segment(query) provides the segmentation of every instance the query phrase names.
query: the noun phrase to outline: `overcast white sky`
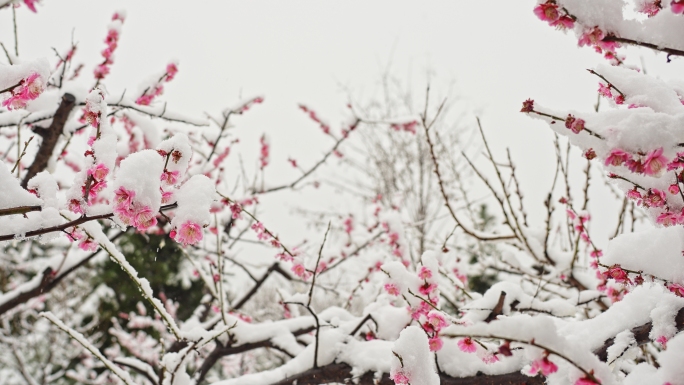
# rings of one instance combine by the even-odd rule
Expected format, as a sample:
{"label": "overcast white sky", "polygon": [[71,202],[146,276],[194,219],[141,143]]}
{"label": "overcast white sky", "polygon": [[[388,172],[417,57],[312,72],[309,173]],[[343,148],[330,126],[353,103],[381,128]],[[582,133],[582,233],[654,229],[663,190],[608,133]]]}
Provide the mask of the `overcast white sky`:
{"label": "overcast white sky", "polygon": [[[178,59],[180,72],[164,93],[170,108],[196,114],[206,111],[217,111],[235,102],[240,96],[265,95],[266,103],[238,122],[243,140],[255,142],[262,132],[267,132],[273,142],[273,159],[283,159],[311,149],[309,142],[317,130],[295,106],[301,102],[311,106],[334,125],[341,119],[347,99],[346,88],[360,99],[370,96],[385,69],[423,91],[427,74],[434,74],[433,89],[455,81],[457,91],[474,114],[478,114],[498,151],[509,145],[521,169],[529,170],[522,178],[528,190],[544,191],[550,184],[552,165],[545,166],[553,152],[548,128],[518,112],[522,101],[530,97],[546,106],[591,111],[596,100],[597,79],[585,72],[603,59],[588,48],[578,49],[575,38],[553,30],[533,15],[534,0],[446,1],[191,1],[159,0],[106,1],[100,0],[43,0],[36,16],[23,7],[18,9],[20,54],[27,59],[52,55],[51,46],[64,51],[73,34],[80,50],[75,61],[87,64],[83,76],[91,76],[93,65],[99,60],[107,25],[114,10],[125,9],[128,13],[111,75],[104,83],[114,95],[126,87],[133,88],[150,74],[162,70],[170,59]],[[682,69],[681,62],[665,66],[663,57],[644,52],[647,68],[673,73]],[[0,40],[11,46],[11,12],[0,12]]]}

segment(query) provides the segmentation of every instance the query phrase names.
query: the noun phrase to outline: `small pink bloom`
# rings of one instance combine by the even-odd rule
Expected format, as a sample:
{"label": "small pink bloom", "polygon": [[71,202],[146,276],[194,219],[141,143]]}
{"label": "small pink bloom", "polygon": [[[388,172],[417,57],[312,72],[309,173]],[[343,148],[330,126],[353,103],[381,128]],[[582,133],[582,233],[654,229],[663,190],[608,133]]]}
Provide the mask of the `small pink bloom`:
{"label": "small pink bloom", "polygon": [[675,170],[684,167],[684,153],[677,153],[676,159],[675,157],[672,162],[668,163],[667,168],[668,171]]}
{"label": "small pink bloom", "polygon": [[600,82],[599,83],[599,88],[598,93],[603,96],[607,98],[611,98],[613,97],[610,86],[604,84]]}
{"label": "small pink bloom", "polygon": [[594,258],[598,258],[602,256],[603,254],[601,250],[595,249],[590,254],[590,256]]}
{"label": "small pink bloom", "polygon": [[644,13],[648,15],[648,17],[652,17],[656,15],[661,9],[662,8],[661,4],[661,0],[651,0],[653,1],[641,3],[638,9],[639,12]]}
{"label": "small pink bloom", "polygon": [[575,22],[571,17],[567,15],[563,15],[555,21],[550,23],[550,25],[557,28],[561,30],[568,29],[572,29],[574,26]]}
{"label": "small pink bloom", "polygon": [[656,223],[660,224],[666,227],[675,225],[678,223],[679,219],[680,216],[674,213],[670,212],[666,212],[659,215],[656,220]]}
{"label": "small pink bloom", "polygon": [[642,202],[643,206],[648,207],[661,207],[665,205],[666,201],[666,195],[664,192],[657,189],[649,189],[646,196],[644,196]]}
{"label": "small pink bloom", "polygon": [[134,223],[135,227],[139,230],[145,230],[157,224],[156,213],[153,212],[150,207],[146,206],[136,212],[134,219]]}
{"label": "small pink bloom", "polygon": [[447,322],[442,314],[431,310],[427,317],[427,324],[432,331],[439,332],[443,328],[447,326]]}
{"label": "small pink bloom", "polygon": [[170,63],[167,65],[166,72],[166,81],[168,82],[172,80],[173,80],[178,71],[177,65],[174,63]]}
{"label": "small pink bloom", "polygon": [[668,187],[668,192],[671,194],[675,195],[679,193],[680,192],[679,185],[676,183],[672,184]]}
{"label": "small pink bloom", "polygon": [[617,282],[627,284],[627,283],[631,284],[631,280],[628,277],[628,276],[627,272],[622,269],[619,265],[612,265],[606,273],[607,277],[614,279]]}
{"label": "small pink bloom", "polygon": [[88,170],[88,175],[92,175],[95,180],[98,181],[103,181],[109,173],[109,169],[102,163],[98,163],[95,167]]}
{"label": "small pink bloom", "polygon": [[559,14],[557,5],[549,2],[541,4],[534,8],[534,12],[537,17],[543,21],[546,21],[550,23],[554,22],[559,19],[560,15]]}
{"label": "small pink bloom", "polygon": [[575,118],[575,117],[571,115],[567,115],[569,116],[565,119],[565,127],[570,129],[570,130],[576,134],[579,134],[583,129],[584,131],[584,120],[579,118]]}
{"label": "small pink bloom", "polygon": [[626,195],[627,195],[627,197],[634,200],[638,200],[642,199],[642,195],[634,188],[634,189],[628,191]]}
{"label": "small pink bloom", "polygon": [[80,242],[78,246],[81,249],[85,251],[89,251],[93,252],[97,249],[98,245],[96,242],[94,242],[92,238],[88,237]]}
{"label": "small pink bloom", "polygon": [[646,158],[643,163],[644,167],[644,173],[647,175],[659,176],[664,169],[668,161],[667,158],[662,155],[663,151],[663,147],[661,147],[648,153]]}
{"label": "small pink bloom", "polygon": [[431,294],[437,287],[435,284],[431,283],[427,283],[421,286],[420,285],[419,291],[421,294],[427,296]]}
{"label": "small pink bloom", "polygon": [[176,237],[176,241],[183,244],[184,246],[190,244],[195,244],[199,242],[203,238],[201,226],[196,223],[188,221],[183,223],[178,230]]}
{"label": "small pink bloom", "polygon": [[69,202],[68,206],[69,210],[75,213],[82,214],[84,213],[83,209],[81,205],[81,201],[80,201],[76,199],[71,199]]}
{"label": "small pink bloom", "polygon": [[545,356],[542,358],[534,361],[531,365],[529,373],[531,375],[535,375],[540,372],[545,376],[549,375],[556,372],[558,368],[556,364],[549,360],[547,356]]}
{"label": "small pink bloom", "polygon": [[677,296],[684,297],[684,286],[681,285],[676,283],[672,283],[668,285],[667,286],[668,290],[677,295]]}
{"label": "small pink bloom", "polygon": [[523,106],[520,112],[528,113],[529,112],[533,112],[534,110],[534,100],[530,99],[528,99],[523,102]]}
{"label": "small pink bloom", "polygon": [[609,155],[606,159],[605,164],[608,165],[618,166],[622,164],[631,158],[630,154],[618,148],[614,148],[616,149],[612,149]]}
{"label": "small pink bloom", "polygon": [[241,216],[242,209],[240,205],[236,203],[231,203],[230,205],[230,209],[232,214],[232,218],[235,219],[239,219],[243,216]]}
{"label": "small pink bloom", "polygon": [[309,278],[310,274],[302,264],[298,263],[293,265],[291,269],[294,274],[301,278],[305,280]]}
{"label": "small pink bloom", "polygon": [[162,191],[162,196],[161,203],[166,204],[168,204],[173,198],[173,191]]}
{"label": "small pink bloom", "polygon": [[661,336],[656,339],[656,342],[662,345],[663,349],[667,349],[667,346],[668,338],[664,336]]}
{"label": "small pink bloom", "polygon": [[174,185],[178,182],[179,176],[180,175],[179,171],[171,171],[165,170],[162,174],[160,180],[165,183],[170,185]]}
{"label": "small pink bloom", "polygon": [[384,288],[387,293],[391,295],[398,296],[400,295],[400,292],[396,285],[391,283],[389,283],[384,285]]}
{"label": "small pink bloom", "polygon": [[683,14],[684,12],[684,0],[673,0],[671,3],[671,9],[673,13],[678,14]]}
{"label": "small pink bloom", "polygon": [[135,192],[132,190],[128,190],[122,186],[117,190],[115,192],[115,205],[118,206],[127,208],[131,206],[133,198],[135,197]]}
{"label": "small pink bloom", "polygon": [[418,275],[420,279],[426,280],[432,277],[432,273],[430,269],[424,266],[422,266],[420,270]]}
{"label": "small pink bloom", "polygon": [[466,337],[466,338],[459,340],[457,344],[458,344],[460,350],[467,353],[472,353],[476,352],[477,348],[476,344],[470,337]]}
{"label": "small pink bloom", "polygon": [[390,379],[394,381],[396,385],[406,385],[410,384],[410,379],[407,374],[406,374],[402,371],[400,371],[390,376]]}
{"label": "small pink bloom", "polygon": [[443,346],[443,342],[441,338],[439,337],[434,337],[429,339],[429,349],[434,352],[439,351]]}

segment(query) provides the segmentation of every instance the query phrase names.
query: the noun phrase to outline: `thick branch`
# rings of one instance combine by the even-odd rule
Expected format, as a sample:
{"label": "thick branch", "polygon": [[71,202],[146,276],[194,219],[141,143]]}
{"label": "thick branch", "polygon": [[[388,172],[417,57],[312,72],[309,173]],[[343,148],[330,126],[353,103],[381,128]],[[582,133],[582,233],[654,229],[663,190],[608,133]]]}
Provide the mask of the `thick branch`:
{"label": "thick branch", "polygon": [[19,214],[24,214],[30,212],[37,211],[41,211],[43,207],[39,206],[18,206],[20,207],[15,207],[3,209],[0,209],[0,216],[12,215]]}
{"label": "thick branch", "polygon": [[[101,251],[101,249],[92,253],[82,260],[70,268],[58,275],[49,267],[43,271],[41,281],[39,285],[31,289],[18,294],[18,295],[4,303],[0,304],[0,315],[29,300],[40,295],[47,293],[57,286],[59,283],[71,273],[80,267],[84,265],[94,257]],[[110,241],[114,241],[126,232],[120,232],[110,239]]]}
{"label": "thick branch", "polygon": [[[650,322],[636,327],[631,330],[634,336],[637,345],[643,345],[652,341],[649,337],[652,327],[652,323]],[[594,352],[602,362],[606,362],[608,357],[607,352],[608,348],[614,344],[614,338],[611,338],[605,341],[604,345]],[[680,309],[675,318],[675,325],[678,331],[684,330],[684,308]]]}
{"label": "thick branch", "polygon": [[21,183],[22,187],[26,188],[29,180],[37,174],[47,168],[48,163],[53,153],[58,140],[63,131],[65,125],[71,111],[75,105],[75,97],[68,93],[63,95],[62,100],[53,118],[51,125],[46,130],[42,130],[35,132],[42,136],[42,142],[34,160],[30,167],[28,168],[27,173]]}
{"label": "thick branch", "polygon": [[630,39],[620,37],[612,36],[608,36],[603,39],[603,41],[612,41],[649,48],[655,50],[664,52],[669,55],[680,56],[684,56],[684,51],[676,49],[666,47],[662,47],[651,43],[638,41]]}

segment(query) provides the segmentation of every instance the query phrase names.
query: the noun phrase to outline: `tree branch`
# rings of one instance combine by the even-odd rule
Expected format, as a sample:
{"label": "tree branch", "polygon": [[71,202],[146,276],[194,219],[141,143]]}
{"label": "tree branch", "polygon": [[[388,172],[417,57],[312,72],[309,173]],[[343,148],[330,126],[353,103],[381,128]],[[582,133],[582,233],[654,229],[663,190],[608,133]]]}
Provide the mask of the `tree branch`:
{"label": "tree branch", "polygon": [[62,100],[57,110],[49,127],[45,130],[39,130],[35,132],[43,138],[35,158],[28,170],[21,184],[23,188],[26,188],[29,180],[46,168],[59,138],[63,131],[65,125],[70,113],[75,105],[75,97],[71,94],[67,93],[63,95]]}

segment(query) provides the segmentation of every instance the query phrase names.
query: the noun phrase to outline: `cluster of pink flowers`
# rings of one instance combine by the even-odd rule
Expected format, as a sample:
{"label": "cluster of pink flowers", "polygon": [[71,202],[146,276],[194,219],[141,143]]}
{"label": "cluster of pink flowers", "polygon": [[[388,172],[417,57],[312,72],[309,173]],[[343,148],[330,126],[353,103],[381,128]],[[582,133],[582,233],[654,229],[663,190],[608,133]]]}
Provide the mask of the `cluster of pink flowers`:
{"label": "cluster of pink flowers", "polygon": [[24,108],[28,101],[36,99],[45,89],[44,81],[38,73],[33,73],[21,80],[19,84],[4,91],[11,93],[10,97],[2,102],[2,106],[10,110]]}
{"label": "cluster of pink flowers", "polygon": [[618,92],[613,93],[614,87],[610,84],[604,84],[601,82],[599,82],[599,86],[598,93],[603,96],[609,99],[612,99],[615,103],[620,105],[623,104],[625,100],[624,95]]}
{"label": "cluster of pink flowers", "polygon": [[300,103],[299,107],[301,110],[308,114],[311,119],[315,122],[319,124],[321,128],[324,133],[329,135],[331,134],[331,130],[329,125],[321,120],[317,115],[316,112],[310,109],[304,105]]}
{"label": "cluster of pink flowers", "polygon": [[[190,244],[196,244],[203,239],[202,227],[198,224],[194,222],[190,221],[186,221],[176,230],[172,230],[169,235],[173,239],[177,242],[182,244],[186,246]],[[156,218],[155,221],[156,224]]]}
{"label": "cluster of pink flowers", "polygon": [[81,250],[93,252],[93,251],[97,250],[98,244],[93,238],[86,234],[80,229],[75,227],[70,231],[65,232],[69,238],[72,242],[80,240],[78,246]]}
{"label": "cluster of pink flowers", "polygon": [[143,231],[157,224],[156,213],[153,212],[149,206],[143,206],[135,201],[135,191],[126,189],[122,185],[115,193],[115,205],[114,212],[122,222],[127,225],[136,227],[139,230]]}
{"label": "cluster of pink flowers", "polygon": [[353,216],[350,215],[350,216],[345,219],[343,223],[344,225],[344,231],[349,235],[350,235],[354,228],[353,221]]}
{"label": "cluster of pink flowers", "polygon": [[550,0],[545,3],[541,4],[534,8],[534,12],[537,17],[543,21],[546,21],[551,26],[561,29],[569,29],[574,27],[575,20],[573,16],[569,15],[564,9],[559,9],[558,5],[552,0]]}
{"label": "cluster of pink flowers", "polygon": [[444,317],[441,313],[433,310],[428,313],[426,320],[422,324],[423,329],[425,330],[429,337],[429,346],[431,351],[439,351],[443,346],[443,342],[439,335],[442,329],[449,325]]}
{"label": "cluster of pink flowers", "polygon": [[390,128],[396,131],[402,131],[409,132],[413,134],[417,133],[416,132],[416,128],[418,124],[416,120],[404,123],[391,123]]}
{"label": "cluster of pink flowers", "polygon": [[409,385],[410,383],[410,377],[405,371],[401,370],[394,373],[390,374],[390,379],[394,381],[396,385]]}
{"label": "cluster of pink flowers", "polygon": [[260,165],[260,169],[264,169],[269,163],[270,145],[267,139],[265,134],[261,136],[260,141],[261,146],[260,151],[260,159],[259,157]]}
{"label": "cluster of pink flowers", "polygon": [[146,89],[141,96],[136,99],[136,104],[143,105],[150,105],[154,98],[162,94],[163,92],[163,82],[170,82],[174,78],[178,71],[177,65],[174,63],[169,63],[166,68],[166,71],[156,83]]}
{"label": "cluster of pink flowers", "polygon": [[632,173],[642,174],[659,177],[665,170],[665,166],[676,168],[680,166],[677,159],[668,165],[668,160],[663,154],[663,148],[661,147],[651,151],[642,159],[642,157],[633,158],[630,154],[623,150],[618,148],[612,149],[604,164],[608,165],[619,166],[624,164]]}
{"label": "cluster of pink flowers", "polygon": [[565,122],[565,127],[569,129],[574,133],[577,134],[582,131],[585,127],[585,122],[584,120],[579,118],[575,118],[573,115],[569,114],[566,119]]}
{"label": "cluster of pink flowers", "polygon": [[[106,39],[105,38],[106,47],[101,53],[105,60],[95,68],[94,73],[95,78],[99,80],[103,79],[110,73],[110,67],[113,63],[113,56],[114,52],[118,46],[119,34],[119,30],[114,27],[109,29]],[[119,13],[115,13],[112,18],[112,21],[119,21],[123,23],[125,19],[123,15]]]}
{"label": "cluster of pink flowers", "polygon": [[607,37],[606,33],[597,27],[592,27],[594,28],[587,29],[580,37],[578,42],[580,46],[589,46],[594,48],[597,53],[603,53],[606,59],[619,61],[616,55],[616,49],[620,47],[619,43],[612,41],[606,41],[605,38]]}

